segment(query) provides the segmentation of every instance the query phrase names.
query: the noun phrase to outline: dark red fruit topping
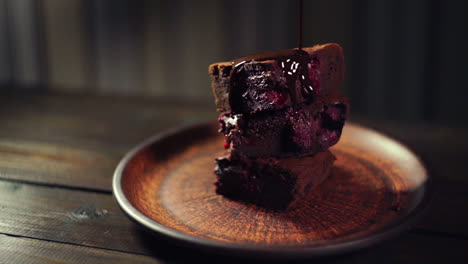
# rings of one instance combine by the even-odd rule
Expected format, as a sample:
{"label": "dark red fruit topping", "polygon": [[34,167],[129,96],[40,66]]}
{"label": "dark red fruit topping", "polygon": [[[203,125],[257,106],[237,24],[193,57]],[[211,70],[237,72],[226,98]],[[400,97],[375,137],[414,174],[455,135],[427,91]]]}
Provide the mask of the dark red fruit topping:
{"label": "dark red fruit topping", "polygon": [[320,66],[320,62],[317,57],[313,57],[312,59],[311,57],[311,60],[309,64],[311,68],[318,69]]}
{"label": "dark red fruit topping", "polygon": [[225,135],[224,138],[225,138],[225,142],[223,146],[225,148],[223,149],[228,149],[230,146],[230,137],[227,135]]}
{"label": "dark red fruit topping", "polygon": [[280,91],[273,90],[266,94],[266,95],[270,102],[270,104],[281,106],[287,101],[287,96],[286,96]]}
{"label": "dark red fruit topping", "polygon": [[318,78],[319,74],[318,69],[319,63],[317,59],[314,60],[316,61],[313,60],[309,63],[308,63],[307,67],[309,80],[310,80],[308,84],[304,85],[303,86],[303,91],[304,97],[308,96],[319,95],[320,93],[320,84]]}

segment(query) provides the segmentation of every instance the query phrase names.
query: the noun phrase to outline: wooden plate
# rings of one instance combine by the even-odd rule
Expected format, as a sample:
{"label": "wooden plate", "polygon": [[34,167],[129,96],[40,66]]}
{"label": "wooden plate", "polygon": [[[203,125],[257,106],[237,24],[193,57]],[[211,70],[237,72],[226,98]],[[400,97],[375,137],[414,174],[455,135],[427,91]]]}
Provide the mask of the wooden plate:
{"label": "wooden plate", "polygon": [[285,212],[274,212],[252,205],[227,199],[214,193],[214,158],[223,154],[223,137],[217,133],[217,124],[206,123],[180,129],[148,139],[127,154],[116,169],[113,181],[114,194],[119,205],[129,217],[158,234],[186,244],[204,249],[215,249],[219,253],[250,255],[258,257],[312,257],[336,254],[368,246],[406,230],[427,205],[429,179],[425,168],[417,157],[401,144],[375,131],[350,123],[346,124],[341,140],[331,150],[337,158],[330,176],[309,195],[305,200],[292,210]]}

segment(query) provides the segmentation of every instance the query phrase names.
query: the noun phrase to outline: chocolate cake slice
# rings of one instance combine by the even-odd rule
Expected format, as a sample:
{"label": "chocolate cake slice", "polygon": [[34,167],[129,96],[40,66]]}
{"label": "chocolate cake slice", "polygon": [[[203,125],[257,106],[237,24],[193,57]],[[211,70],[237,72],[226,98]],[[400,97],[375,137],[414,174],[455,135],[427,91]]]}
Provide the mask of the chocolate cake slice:
{"label": "chocolate cake slice", "polygon": [[219,119],[220,127],[220,132],[224,133],[226,141],[225,146],[234,157],[238,156],[255,158],[264,157],[286,157],[306,155],[311,155],[325,150],[337,143],[340,137],[349,108],[347,101],[343,96],[336,94],[331,94],[319,97],[312,103],[306,103],[271,112],[260,112],[253,114],[221,114]]}
{"label": "chocolate cake slice", "polygon": [[329,174],[335,158],[331,152],[327,150],[311,156],[286,158],[268,158],[258,159],[222,157],[216,159],[216,164],[215,173],[217,177],[216,188],[216,192],[229,198],[253,203],[266,208],[277,210],[283,210],[292,207],[325,179]]}
{"label": "chocolate cake slice", "polygon": [[211,84],[218,112],[230,112],[236,114],[276,110],[301,103],[313,101],[319,95],[334,91],[342,85],[345,71],[343,51],[339,44],[331,43],[307,48],[277,51],[252,55],[227,62],[216,63],[209,66],[209,71],[211,79]]}
{"label": "chocolate cake slice", "polygon": [[221,114],[218,120],[220,127],[219,132],[224,134],[226,140],[224,146],[228,150],[226,156],[217,158],[215,172],[217,177],[216,192],[229,198],[252,203],[271,209],[282,210],[292,207],[328,176],[335,158],[328,148],[338,142],[349,110],[348,101],[336,90],[343,84],[345,67],[342,48],[337,44],[331,43],[307,48],[268,52],[240,58],[231,61],[212,64],[209,68],[211,83],[217,109]]}

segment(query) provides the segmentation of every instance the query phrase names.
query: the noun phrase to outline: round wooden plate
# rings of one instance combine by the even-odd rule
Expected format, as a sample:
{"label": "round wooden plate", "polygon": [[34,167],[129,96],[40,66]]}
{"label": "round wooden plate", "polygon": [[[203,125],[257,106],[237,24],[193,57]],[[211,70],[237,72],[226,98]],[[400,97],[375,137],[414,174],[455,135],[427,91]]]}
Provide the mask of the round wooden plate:
{"label": "round wooden plate", "polygon": [[305,199],[291,210],[284,212],[270,211],[250,204],[230,200],[214,193],[214,158],[224,154],[223,137],[217,131],[217,123],[206,123],[180,129],[148,139],[127,154],[116,169],[113,181],[113,191],[119,205],[129,217],[159,234],[190,245],[225,253],[244,254],[260,257],[310,257],[330,255],[365,247],[399,233],[408,228],[427,205],[429,179],[425,168],[417,157],[401,144],[375,131],[347,122],[340,142],[330,150],[337,158],[330,176]]}

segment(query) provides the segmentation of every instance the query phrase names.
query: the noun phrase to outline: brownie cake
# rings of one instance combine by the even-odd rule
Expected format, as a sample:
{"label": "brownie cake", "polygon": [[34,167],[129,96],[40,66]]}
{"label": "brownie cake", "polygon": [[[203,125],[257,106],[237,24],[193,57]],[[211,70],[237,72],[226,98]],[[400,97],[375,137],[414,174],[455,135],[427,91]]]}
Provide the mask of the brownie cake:
{"label": "brownie cake", "polygon": [[215,97],[215,102],[218,112],[247,113],[280,109],[314,99],[318,95],[335,90],[342,85],[344,78],[344,58],[342,49],[338,44],[332,43],[298,50],[296,49],[262,53],[244,57],[231,61],[212,64],[209,68],[213,93]]}
{"label": "brownie cake", "polygon": [[339,45],[332,43],[308,48],[268,52],[244,57],[228,62],[216,63],[209,66],[209,70],[215,102],[220,115],[218,120],[220,127],[219,132],[224,134],[226,155],[216,159],[215,173],[217,177],[216,192],[229,198],[253,203],[271,209],[288,209],[326,178],[335,159],[328,148],[338,142],[349,110],[348,101],[337,91],[343,82],[345,69],[343,52]]}
{"label": "brownie cake", "polygon": [[348,105],[346,99],[339,94],[318,97],[316,101],[269,112],[259,112],[252,114],[230,114],[232,113],[221,114],[219,119],[220,127],[220,132],[224,133],[226,141],[225,148],[229,148],[233,156],[260,157],[288,157],[306,154],[311,155],[324,150],[337,143],[341,135],[342,128],[346,119]]}
{"label": "brownie cake", "polygon": [[255,159],[243,158],[233,159],[229,157],[221,157],[216,159],[216,163],[215,174],[217,175],[216,192],[231,198],[251,202],[264,207],[272,209],[282,210],[292,206],[298,201],[314,187],[322,182],[328,175],[335,158],[329,149],[312,156],[285,158],[271,158]]}

